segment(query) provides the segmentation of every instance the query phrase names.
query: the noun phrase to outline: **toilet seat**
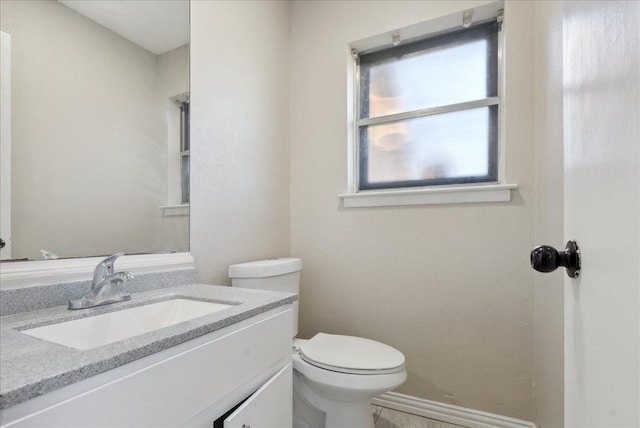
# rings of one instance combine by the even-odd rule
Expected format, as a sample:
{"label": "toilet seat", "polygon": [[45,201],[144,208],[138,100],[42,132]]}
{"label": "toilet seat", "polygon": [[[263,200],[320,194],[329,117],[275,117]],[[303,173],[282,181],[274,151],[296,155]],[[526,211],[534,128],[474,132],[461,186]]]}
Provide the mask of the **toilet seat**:
{"label": "toilet seat", "polygon": [[405,358],[401,352],[383,343],[359,337],[319,333],[308,341],[296,341],[296,347],[302,360],[310,364],[323,369],[346,374],[368,375],[391,374],[396,373],[404,369]]}

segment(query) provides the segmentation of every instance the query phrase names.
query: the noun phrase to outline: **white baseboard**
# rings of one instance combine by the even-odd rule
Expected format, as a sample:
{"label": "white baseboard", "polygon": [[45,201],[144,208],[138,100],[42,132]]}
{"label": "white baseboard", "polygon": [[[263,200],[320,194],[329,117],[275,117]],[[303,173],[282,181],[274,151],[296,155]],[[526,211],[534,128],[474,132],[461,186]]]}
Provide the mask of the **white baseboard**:
{"label": "white baseboard", "polygon": [[375,405],[400,411],[425,417],[458,425],[469,428],[535,428],[535,423],[481,411],[433,401],[399,393],[393,392],[388,392],[372,399],[371,403]]}

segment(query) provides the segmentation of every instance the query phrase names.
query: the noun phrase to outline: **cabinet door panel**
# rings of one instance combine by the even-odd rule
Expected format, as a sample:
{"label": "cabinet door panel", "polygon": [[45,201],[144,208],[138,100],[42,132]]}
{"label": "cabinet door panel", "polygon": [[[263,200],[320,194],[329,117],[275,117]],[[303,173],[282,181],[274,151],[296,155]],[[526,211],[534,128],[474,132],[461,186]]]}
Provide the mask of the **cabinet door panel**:
{"label": "cabinet door panel", "polygon": [[292,365],[288,364],[259,389],[250,397],[232,414],[224,421],[224,428],[286,428],[292,426]]}

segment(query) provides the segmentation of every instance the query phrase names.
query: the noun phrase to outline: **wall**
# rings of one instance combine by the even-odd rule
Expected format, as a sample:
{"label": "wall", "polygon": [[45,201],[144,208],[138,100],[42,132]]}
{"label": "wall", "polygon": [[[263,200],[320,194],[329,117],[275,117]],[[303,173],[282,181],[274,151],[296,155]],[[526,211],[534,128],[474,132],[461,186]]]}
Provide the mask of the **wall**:
{"label": "wall", "polygon": [[[536,128],[536,168],[535,245],[547,244],[559,248],[564,246],[563,213],[563,144],[562,37],[562,2],[537,2],[535,6],[536,34],[535,50],[536,54],[536,99],[535,106]],[[551,274],[535,274],[535,294],[533,355],[534,359],[534,420],[539,428],[560,427],[564,425],[564,283],[564,272],[555,272]]]}
{"label": "wall", "polygon": [[289,255],[289,121],[288,78],[289,2],[240,1],[191,1],[191,78],[192,152],[191,251],[195,259],[201,283],[228,284],[227,268],[231,263]]}
{"label": "wall", "polygon": [[292,2],[290,70],[291,82],[291,253],[303,259],[300,337],[309,337],[319,331],[359,335],[383,341],[403,351],[407,358],[408,379],[398,392],[528,420],[532,418],[533,362],[532,358],[534,277],[528,259],[534,236],[535,175],[534,170],[534,5],[530,2],[508,2],[505,11],[507,77],[506,86],[506,182],[519,184],[510,203],[356,209],[343,210],[337,195],[347,190],[347,115],[346,88],[350,81],[346,71],[350,42],[472,7],[485,2],[455,1],[410,2],[392,1],[359,1],[325,2]]}
{"label": "wall", "polygon": [[[146,51],[55,1],[3,1],[1,10],[2,30],[12,34],[12,133],[13,179],[12,208],[14,257],[40,258],[39,249],[45,248],[62,256],[102,254],[125,250],[131,253],[148,251],[155,248],[160,184],[164,172],[157,168],[164,156],[164,146],[160,145],[160,118],[157,103],[156,56]],[[91,238],[80,243],[72,238],[79,235]]]}

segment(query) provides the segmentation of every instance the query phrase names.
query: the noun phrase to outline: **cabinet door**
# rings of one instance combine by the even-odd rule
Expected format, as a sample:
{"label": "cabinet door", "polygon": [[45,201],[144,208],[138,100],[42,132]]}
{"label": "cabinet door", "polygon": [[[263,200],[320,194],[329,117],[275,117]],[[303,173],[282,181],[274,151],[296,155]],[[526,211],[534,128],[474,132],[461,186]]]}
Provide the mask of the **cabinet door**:
{"label": "cabinet door", "polygon": [[287,428],[292,426],[292,365],[288,364],[268,381],[242,404],[241,406],[224,421],[224,428]]}

